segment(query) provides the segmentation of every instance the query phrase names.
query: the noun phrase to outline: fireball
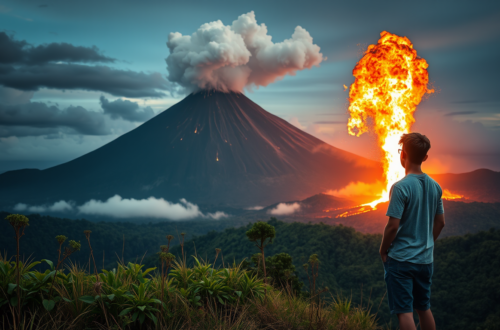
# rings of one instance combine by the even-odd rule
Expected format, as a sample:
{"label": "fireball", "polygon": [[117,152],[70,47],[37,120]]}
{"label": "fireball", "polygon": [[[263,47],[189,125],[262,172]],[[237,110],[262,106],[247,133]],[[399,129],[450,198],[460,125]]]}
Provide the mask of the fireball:
{"label": "fireball", "polygon": [[389,201],[389,192],[392,185],[406,175],[404,169],[400,164],[398,151],[399,147],[398,143],[402,134],[409,133],[412,125],[415,121],[413,114],[425,94],[434,93],[433,89],[428,88],[428,65],[425,59],[419,57],[410,40],[406,37],[402,37],[383,31],[377,45],[370,45],[353,70],[355,81],[350,87],[349,96],[349,112],[348,131],[350,135],[358,136],[371,130],[375,132],[378,138],[378,143],[383,152],[383,162],[386,187],[382,193],[380,199],[367,204],[373,208],[379,203]]}

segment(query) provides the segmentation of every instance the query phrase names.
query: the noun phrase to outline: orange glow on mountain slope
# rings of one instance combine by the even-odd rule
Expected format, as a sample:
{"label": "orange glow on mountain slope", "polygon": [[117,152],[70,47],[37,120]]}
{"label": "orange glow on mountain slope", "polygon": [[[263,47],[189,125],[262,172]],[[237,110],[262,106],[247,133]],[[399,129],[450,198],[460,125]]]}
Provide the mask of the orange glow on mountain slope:
{"label": "orange glow on mountain slope", "polygon": [[[444,189],[442,196],[442,199],[448,200],[463,199],[464,199],[464,195],[455,194],[450,192],[448,189]],[[466,197],[465,199],[467,199]]]}
{"label": "orange glow on mountain slope", "polygon": [[419,58],[410,39],[383,31],[377,45],[370,45],[354,69],[355,82],[350,86],[349,99],[349,112],[348,131],[350,135],[358,136],[372,129],[378,135],[378,143],[384,154],[382,161],[384,166],[385,186],[381,198],[370,203],[365,204],[374,208],[379,203],[389,200],[389,193],[391,186],[405,175],[404,168],[400,165],[399,148],[398,142],[402,134],[409,133],[411,126],[415,121],[413,114],[425,93],[434,93],[433,89],[428,89],[428,80],[427,63],[424,58]]}
{"label": "orange glow on mountain slope", "polygon": [[348,217],[368,212],[374,210],[375,208],[370,206],[369,204],[364,204],[366,205],[357,206],[353,208],[352,208],[347,211],[336,216],[336,218]]}

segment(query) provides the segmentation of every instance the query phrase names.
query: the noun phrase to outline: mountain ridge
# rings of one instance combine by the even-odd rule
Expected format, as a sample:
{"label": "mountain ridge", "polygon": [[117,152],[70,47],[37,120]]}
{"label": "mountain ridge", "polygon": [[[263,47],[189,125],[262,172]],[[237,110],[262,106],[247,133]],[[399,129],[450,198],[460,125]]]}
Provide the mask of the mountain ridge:
{"label": "mountain ridge", "polygon": [[104,200],[117,194],[125,198],[147,198],[152,196],[174,201],[184,198],[193,203],[247,207],[257,205],[267,205],[284,200],[300,200],[326,190],[340,188],[353,181],[373,182],[382,176],[382,169],[379,163],[336,148],[304,132],[280,118],[266,111],[242,94],[203,91],[191,94],[181,101],[140,126],[97,149],[66,163],[42,171],[7,172],[0,175],[0,198],[3,206],[17,203],[46,204],[61,200],[70,200],[80,203],[93,199]]}

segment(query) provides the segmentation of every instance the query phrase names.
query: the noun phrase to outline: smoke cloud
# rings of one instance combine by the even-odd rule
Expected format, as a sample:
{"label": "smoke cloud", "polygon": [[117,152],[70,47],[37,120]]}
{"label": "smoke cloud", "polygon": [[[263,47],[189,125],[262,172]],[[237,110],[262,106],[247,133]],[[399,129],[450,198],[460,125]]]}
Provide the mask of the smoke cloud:
{"label": "smoke cloud", "polygon": [[268,33],[266,24],[257,24],[254,11],[242,15],[230,25],[224,25],[220,20],[204,24],[190,36],[185,36],[177,32],[169,34],[167,45],[171,53],[166,60],[169,72],[168,79],[181,85],[189,90],[206,89],[214,89],[225,92],[232,91],[241,92],[244,87],[259,86],[265,86],[282,78],[286,75],[294,75],[298,71],[314,66],[318,66],[324,59],[319,46],[313,44],[313,39],[304,28],[297,26],[291,38],[277,43],[272,42],[272,37]]}
{"label": "smoke cloud", "polygon": [[82,214],[97,215],[107,216],[117,218],[137,218],[141,217],[152,218],[161,218],[173,220],[185,220],[197,218],[205,218],[218,220],[229,216],[225,213],[220,211],[213,213],[205,213],[201,212],[198,206],[183,199],[178,203],[174,203],[167,201],[162,198],[158,199],[153,197],[139,200],[133,199],[123,199],[120,195],[115,195],[107,200],[103,201],[93,199],[80,206],[74,206],[73,203],[62,200],[51,205],[31,206],[21,203],[15,204],[14,211],[22,211],[42,213],[49,212],[61,212],[76,211]]}
{"label": "smoke cloud", "polygon": [[281,203],[279,204],[274,208],[268,211],[269,214],[276,215],[287,215],[292,214],[300,210],[301,206],[300,203],[297,202],[289,204],[285,203]]}

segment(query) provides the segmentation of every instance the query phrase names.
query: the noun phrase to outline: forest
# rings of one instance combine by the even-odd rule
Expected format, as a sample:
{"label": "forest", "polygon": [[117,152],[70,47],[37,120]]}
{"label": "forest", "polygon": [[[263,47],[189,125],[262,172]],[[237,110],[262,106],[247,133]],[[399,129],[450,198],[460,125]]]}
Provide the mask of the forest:
{"label": "forest", "polygon": [[[356,304],[371,305],[372,312],[376,312],[382,324],[391,322],[387,300],[385,294],[384,269],[378,253],[382,235],[362,234],[349,227],[320,224],[286,223],[273,219],[267,222],[276,228],[276,238],[266,249],[266,256],[270,257],[282,253],[288,253],[292,258],[299,280],[304,283],[304,289],[309,286],[307,275],[302,266],[312,254],[317,254],[319,261],[318,289],[328,287],[330,293],[351,296]],[[436,243],[434,255],[435,261],[431,303],[438,329],[499,329],[500,321],[500,230],[491,229],[477,233],[439,239]],[[213,260],[217,248],[221,249],[218,262],[232,263],[251,258],[259,250],[251,243],[245,240],[245,233],[252,225],[248,225],[237,229],[229,228],[219,233],[214,231],[184,243],[186,253]],[[180,254],[180,246],[172,248],[172,254]],[[146,264],[151,265],[155,258],[145,259]],[[392,324],[397,324],[396,319],[392,317]]]}
{"label": "forest", "polygon": [[[216,261],[216,267],[244,261],[243,266],[254,271],[260,267],[254,262],[256,254],[260,252],[244,235],[253,225],[229,220],[214,222],[170,222],[143,224],[94,222],[37,216],[30,216],[30,224],[21,240],[21,255],[26,259],[39,260],[43,258],[57,259],[57,235],[65,235],[69,238],[81,242],[81,250],[71,256],[71,262],[88,268],[90,264],[89,251],[84,232],[89,230],[98,269],[111,269],[117,267],[117,261],[144,263],[148,267],[160,266],[157,254],[161,246],[167,243],[166,235],[173,235],[170,252],[178,258],[183,252],[188,256],[195,256],[206,262],[213,262],[220,248],[220,254]],[[326,300],[336,296],[351,297],[354,304],[370,307],[371,312],[376,313],[380,324],[397,323],[390,317],[385,292],[384,273],[378,250],[381,238],[381,234],[364,234],[343,225],[334,226],[323,224],[288,223],[273,219],[267,222],[276,228],[276,238],[266,248],[265,252],[267,268],[272,272],[276,265],[290,263],[285,268],[296,276],[294,287],[305,292],[310,291],[310,282],[304,266],[312,255],[317,255],[318,267],[317,291],[328,289],[322,294]],[[495,229],[475,233],[438,239],[435,249],[435,271],[431,304],[439,329],[498,329],[493,326],[500,323],[500,231]],[[0,248],[4,256],[12,257],[15,253],[14,234],[7,221],[0,221]],[[5,219],[6,213],[0,216]],[[287,254],[291,259],[284,258]]]}

